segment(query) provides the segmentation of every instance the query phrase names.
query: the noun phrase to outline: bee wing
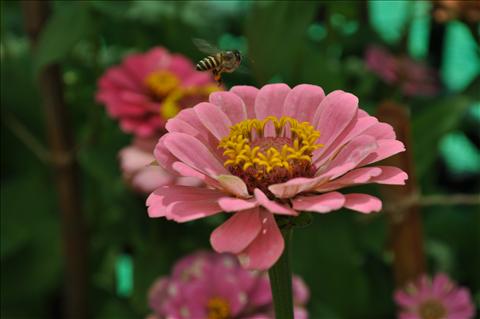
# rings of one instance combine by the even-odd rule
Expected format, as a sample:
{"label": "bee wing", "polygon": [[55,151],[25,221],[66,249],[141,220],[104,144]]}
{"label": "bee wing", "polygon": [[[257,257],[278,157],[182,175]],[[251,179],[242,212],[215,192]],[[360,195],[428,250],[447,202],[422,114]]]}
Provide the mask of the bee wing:
{"label": "bee wing", "polygon": [[251,71],[251,65],[255,63],[255,61],[247,55],[246,54],[242,54],[242,62],[238,68],[237,68],[236,72],[243,73],[243,74],[252,72]]}
{"label": "bee wing", "polygon": [[203,39],[197,38],[193,38],[192,40],[195,45],[200,51],[210,55],[213,55],[219,52],[220,52],[220,50],[214,46],[212,45],[207,41]]}

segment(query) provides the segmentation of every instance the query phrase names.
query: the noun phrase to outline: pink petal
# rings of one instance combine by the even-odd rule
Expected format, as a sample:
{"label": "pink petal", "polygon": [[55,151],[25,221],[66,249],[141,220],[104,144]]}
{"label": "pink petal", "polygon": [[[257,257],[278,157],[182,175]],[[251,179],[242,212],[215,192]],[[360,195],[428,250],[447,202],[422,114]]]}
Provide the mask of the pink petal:
{"label": "pink petal", "polygon": [[252,196],[248,193],[247,187],[243,180],[236,176],[232,175],[219,175],[216,179],[221,186],[225,191],[234,195],[235,196],[242,198],[248,198]]}
{"label": "pink petal", "polygon": [[423,319],[416,313],[404,312],[399,314],[398,319]]}
{"label": "pink petal", "polygon": [[274,201],[269,200],[267,197],[261,190],[257,188],[254,192],[255,197],[259,204],[266,208],[266,209],[272,213],[277,214],[286,215],[297,216],[298,214],[296,211],[285,205],[280,204]]}
{"label": "pink petal", "polygon": [[123,68],[119,67],[113,67],[107,71],[103,78],[107,79],[115,84],[117,87],[122,88],[127,88],[132,90],[135,91],[141,92],[141,88],[139,84],[132,77],[128,76],[128,75]]}
{"label": "pink petal", "polygon": [[432,292],[435,296],[439,296],[445,293],[445,292],[450,289],[444,289],[447,288],[451,288],[453,285],[449,278],[446,274],[442,273],[438,273],[433,279],[432,284]]}
{"label": "pink petal", "polygon": [[145,151],[145,150],[135,145],[131,145],[124,148],[119,152],[119,157],[121,165],[122,171],[126,172],[127,174],[131,174],[151,164],[154,160],[152,152]]}
{"label": "pink petal", "polygon": [[321,135],[317,142],[328,146],[337,138],[355,117],[358,109],[358,98],[350,93],[336,91],[327,95],[320,104],[319,108],[320,114],[318,119],[318,123],[313,123],[319,132],[320,130]]}
{"label": "pink petal", "polygon": [[192,136],[197,138],[197,139],[201,140],[201,135],[199,131],[188,123],[184,121],[179,118],[175,117],[176,118],[169,119],[166,124],[165,128],[170,132],[175,132],[184,133]]}
{"label": "pink petal", "polygon": [[203,102],[193,107],[198,117],[205,127],[207,127],[212,134],[219,140],[228,135],[232,124],[226,114],[219,108],[213,104],[205,102]]}
{"label": "pink petal", "polygon": [[302,122],[306,121],[309,122],[313,119],[315,113],[320,103],[325,96],[324,92],[322,88],[318,86],[306,84],[302,84],[296,86],[290,91],[285,99],[283,110],[283,115],[292,117],[296,119],[297,121]]}
{"label": "pink petal", "polygon": [[379,212],[382,208],[382,201],[377,198],[373,196],[365,194],[359,194],[356,193],[352,194],[348,194],[344,195],[346,200],[344,206],[349,209],[364,213]]}
{"label": "pink petal", "polygon": [[[172,54],[170,58],[170,62],[168,67],[169,71],[170,71],[175,74],[182,79],[187,79],[192,76],[196,74],[203,74],[195,71],[192,62],[184,56],[179,54]],[[184,85],[188,85],[189,83],[185,83],[185,80],[183,81]],[[205,84],[208,83],[207,80]]]}
{"label": "pink petal", "polygon": [[402,290],[399,290],[395,293],[394,298],[396,303],[401,306],[405,308],[409,308],[417,304],[417,302],[418,302],[416,298],[407,293]]}
{"label": "pink petal", "polygon": [[[148,213],[150,217],[168,217],[167,208],[171,204],[179,202],[192,202],[204,200],[208,200],[216,203],[223,194],[211,189],[194,187],[173,185],[169,185],[160,187],[150,194],[146,201],[146,205],[148,206]],[[217,205],[220,212],[221,208]]]}
{"label": "pink petal", "polygon": [[171,219],[177,222],[185,222],[206,217],[222,212],[221,208],[218,204],[218,196],[212,196],[211,198],[193,201],[181,201],[172,203],[167,206],[167,219]]}
{"label": "pink petal", "polygon": [[253,308],[261,307],[272,304],[272,296],[270,284],[268,274],[265,273],[261,274],[256,275],[257,278],[256,283],[249,295],[250,298],[249,303]]}
{"label": "pink petal", "polygon": [[345,173],[355,167],[377,149],[377,144],[374,138],[366,135],[362,135],[355,138],[342,149],[340,151],[329,164],[327,168],[323,170],[322,174],[329,175],[333,179]]}
{"label": "pink petal", "polygon": [[241,264],[247,269],[265,270],[270,268],[276,262],[283,252],[284,246],[284,240],[272,214],[267,211],[262,209],[260,212],[260,217],[262,221],[262,229],[258,235],[253,241],[242,253],[239,257]]}
{"label": "pink petal", "polygon": [[295,303],[301,305],[305,305],[308,301],[310,297],[310,292],[308,287],[302,278],[299,277],[294,275],[292,279],[293,296]]}
{"label": "pink petal", "polygon": [[325,146],[314,151],[313,156],[313,162],[319,167],[332,158],[340,149],[354,138],[360,135],[370,135],[364,133],[371,127],[375,125],[379,121],[375,118],[370,116],[365,116],[351,122],[345,130],[329,145],[325,145]]}
{"label": "pink petal", "polygon": [[237,95],[231,92],[214,92],[209,96],[210,103],[217,105],[228,117],[232,125],[240,122],[247,118],[247,114],[245,105],[241,98]]}
{"label": "pink petal", "polygon": [[[188,108],[181,111],[173,118],[167,121],[166,127],[169,132],[184,132],[185,129],[182,129],[182,124],[185,123],[189,125],[193,129],[196,131],[196,135],[192,135],[197,138],[201,141],[204,142],[208,141],[209,133],[208,129],[203,125],[193,108]],[[174,124],[177,120],[181,121],[178,126]],[[190,129],[187,131],[190,132]],[[186,132],[184,133],[191,134]]]}
{"label": "pink petal", "polygon": [[294,319],[308,319],[309,317],[307,310],[302,307],[301,307],[294,305]]}
{"label": "pink petal", "polygon": [[376,151],[372,152],[373,153],[369,155],[357,166],[362,166],[370,164],[384,159],[394,155],[401,152],[406,151],[403,143],[397,140],[384,139],[386,140],[377,140],[378,147]]}
{"label": "pink petal", "polygon": [[187,78],[184,78],[182,84],[183,85],[187,87],[194,86],[202,86],[210,84],[213,84],[213,79],[212,74],[208,72],[206,73],[193,71],[188,74]]}
{"label": "pink petal", "polygon": [[238,96],[243,100],[247,114],[248,119],[249,118],[255,118],[255,100],[257,95],[259,91],[258,89],[252,86],[235,86],[230,89],[230,92],[232,92]]}
{"label": "pink petal", "polygon": [[368,182],[383,184],[394,185],[405,185],[405,181],[408,179],[408,175],[402,170],[396,167],[386,166],[379,166],[379,168],[383,171],[380,175],[373,178]]}
{"label": "pink petal", "polygon": [[362,168],[355,169],[336,179],[318,186],[315,190],[319,192],[324,192],[334,190],[345,187],[350,186],[366,183],[370,181],[373,177],[378,176],[382,173],[382,169],[378,167],[364,167]]}
{"label": "pink petal", "polygon": [[162,47],[155,47],[150,50],[144,54],[145,66],[150,70],[154,71],[162,69],[167,68],[171,65],[172,61],[172,56],[166,48]]}
{"label": "pink petal", "polygon": [[380,122],[369,128],[363,133],[374,137],[378,140],[383,139],[395,139],[396,135],[392,126],[386,123]]}
{"label": "pink petal", "polygon": [[197,178],[193,177],[177,177],[175,183],[176,185],[191,186],[195,187],[199,187],[203,185],[203,181]]}
{"label": "pink petal", "polygon": [[160,313],[163,309],[163,304],[168,297],[168,293],[169,277],[159,277],[154,283],[149,290],[148,295],[148,305],[155,311]]}
{"label": "pink petal", "polygon": [[193,178],[198,179],[210,186],[214,188],[221,189],[223,189],[222,188],[221,184],[217,182],[218,181],[193,168],[181,162],[174,162],[171,167],[176,172],[180,175],[185,177],[188,178]]}
{"label": "pink petal", "polygon": [[318,186],[315,190],[319,192],[324,192],[361,184],[370,183],[374,183],[392,185],[405,185],[405,180],[409,178],[406,173],[396,167],[382,166],[377,167],[364,167],[355,169],[336,179]]}
{"label": "pink petal", "polygon": [[316,178],[295,178],[284,183],[271,185],[268,188],[276,197],[281,198],[290,198],[303,191],[311,188],[315,186],[318,182]]}
{"label": "pink petal", "polygon": [[210,240],[211,244],[215,251],[220,253],[227,252],[237,254],[244,250],[258,235],[262,228],[262,224],[260,218],[260,213],[258,207],[250,210],[238,212],[236,213],[225,222],[214,230],[211,235]]}
{"label": "pink petal", "polygon": [[169,185],[160,187],[150,194],[146,201],[146,205],[150,206],[156,203],[160,203],[166,206],[174,202],[183,201],[191,201],[200,200],[208,198],[217,198],[217,199],[223,195],[216,190],[200,187],[194,187],[174,185]]}
{"label": "pink petal", "polygon": [[223,174],[229,174],[218,160],[208,149],[208,148],[197,139],[187,134],[173,132],[175,133],[169,133],[165,135],[164,144],[169,151],[180,160],[186,164],[210,176],[217,176]]}
{"label": "pink petal", "polygon": [[136,105],[150,102],[150,98],[149,98],[145,95],[138,92],[124,90],[120,92],[119,97],[124,101]]}
{"label": "pink petal", "polygon": [[172,166],[177,160],[170,152],[164,143],[166,136],[167,135],[165,135],[161,137],[156,145],[153,153],[155,158],[160,165],[164,168],[168,170],[173,171]]}
{"label": "pink petal", "polygon": [[[242,319],[272,319],[272,317],[271,315],[263,314],[252,314],[254,315],[249,315],[245,317],[240,318]],[[152,318],[148,318],[146,319],[150,319]],[[154,317],[153,319],[155,319]]]}
{"label": "pink petal", "polygon": [[345,203],[345,197],[341,193],[335,192],[332,192],[323,194],[320,195],[299,197],[293,200],[293,206],[295,210],[300,211],[309,211],[321,213],[327,213],[342,208]]}
{"label": "pink petal", "polygon": [[277,118],[281,118],[283,111],[283,107],[285,99],[287,95],[291,90],[286,84],[281,83],[279,84],[269,84],[262,87],[258,93],[256,97],[255,104],[255,114],[258,119],[263,119],[269,116],[276,116]]}
{"label": "pink petal", "polygon": [[373,138],[368,136],[359,136],[352,140],[347,146],[343,148],[337,156],[330,162],[328,167],[322,169],[322,171],[316,178],[296,178],[281,184],[276,184],[269,186],[269,190],[278,197],[283,198],[290,198],[301,192],[312,190],[330,179],[333,179],[344,174],[357,166],[359,162],[363,159],[377,147]]}
{"label": "pink petal", "polygon": [[163,203],[162,201],[155,201],[151,200],[152,202],[148,207],[147,211],[150,218],[155,218],[166,217],[167,213],[166,207]]}
{"label": "pink petal", "polygon": [[227,212],[232,212],[241,211],[253,208],[259,205],[257,201],[253,199],[249,200],[246,200],[238,198],[228,197],[224,197],[220,199],[219,199],[218,203],[223,210]]}
{"label": "pink petal", "polygon": [[278,197],[283,198],[289,198],[301,192],[312,190],[329,180],[335,179],[356,167],[360,161],[361,161],[377,147],[373,137],[363,135],[355,138],[342,149],[337,155],[328,165],[317,172],[318,176],[311,178],[296,178],[284,183],[269,186],[269,190]]}
{"label": "pink petal", "polygon": [[[319,106],[316,111],[313,118],[310,122],[315,128],[319,128],[318,127],[319,120],[321,115],[325,109],[325,107],[322,107],[326,104],[324,103],[320,105]],[[341,90],[335,90],[327,95],[329,99],[329,100],[333,100],[336,96],[339,96],[345,92]],[[323,102],[325,99],[325,98],[321,101]]]}
{"label": "pink petal", "polygon": [[134,188],[138,190],[147,194],[152,192],[156,189],[161,186],[170,184],[175,183],[175,175],[170,174],[161,167],[157,165],[149,166],[140,169],[132,178],[131,183]]}

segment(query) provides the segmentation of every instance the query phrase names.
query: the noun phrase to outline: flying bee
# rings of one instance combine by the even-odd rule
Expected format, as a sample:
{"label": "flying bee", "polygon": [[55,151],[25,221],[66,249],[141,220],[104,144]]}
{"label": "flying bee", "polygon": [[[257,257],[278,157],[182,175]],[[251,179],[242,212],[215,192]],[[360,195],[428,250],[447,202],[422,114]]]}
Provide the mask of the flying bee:
{"label": "flying bee", "polygon": [[199,61],[196,65],[196,71],[212,71],[214,78],[220,86],[221,82],[221,76],[223,72],[231,73],[238,69],[240,65],[242,60],[242,56],[239,50],[234,50],[222,51],[216,48],[211,45],[206,41],[201,39],[193,39],[194,44],[198,47],[200,51],[201,51],[210,55]]}

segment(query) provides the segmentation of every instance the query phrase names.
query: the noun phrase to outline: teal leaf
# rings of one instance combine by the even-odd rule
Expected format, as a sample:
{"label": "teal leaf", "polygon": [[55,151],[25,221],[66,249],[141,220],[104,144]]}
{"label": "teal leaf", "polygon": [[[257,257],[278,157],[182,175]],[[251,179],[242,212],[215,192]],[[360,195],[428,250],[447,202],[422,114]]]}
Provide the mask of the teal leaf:
{"label": "teal leaf", "polygon": [[410,8],[409,7],[411,3],[405,0],[395,1],[373,1],[371,0],[368,2],[369,6],[369,10],[370,22],[375,30],[377,31],[384,40],[390,43],[394,43],[399,40],[404,30],[408,17]]}
{"label": "teal leaf", "polygon": [[478,47],[471,33],[463,23],[459,22],[450,22],[447,28],[441,72],[442,78],[447,87],[454,91],[460,91],[469,85],[474,79],[480,75],[480,59],[478,51]]}
{"label": "teal leaf", "polygon": [[456,175],[473,174],[480,173],[480,152],[464,133],[458,131],[449,134],[443,137],[440,142],[440,151],[442,156],[445,161],[449,171]]}

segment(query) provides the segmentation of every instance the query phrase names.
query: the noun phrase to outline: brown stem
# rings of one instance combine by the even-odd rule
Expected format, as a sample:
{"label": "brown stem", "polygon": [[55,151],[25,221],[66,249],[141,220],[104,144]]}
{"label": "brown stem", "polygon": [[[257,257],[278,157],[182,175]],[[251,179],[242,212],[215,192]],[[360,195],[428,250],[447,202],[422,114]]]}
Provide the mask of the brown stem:
{"label": "brown stem", "polygon": [[[418,205],[412,205],[388,214],[390,237],[390,243],[394,256],[394,273],[397,286],[401,287],[408,282],[415,279],[425,271],[425,257],[422,233],[422,223]],[[396,203],[406,200],[417,193],[417,185],[413,161],[412,148],[410,132],[410,121],[407,109],[392,102],[386,102],[381,105],[378,111],[378,116],[381,120],[391,124],[395,130],[398,139],[405,143],[406,151],[395,156],[385,161],[386,165],[396,166],[406,171],[409,176],[406,186],[384,186],[382,189],[383,196],[386,202]]]}
{"label": "brown stem", "polygon": [[[69,123],[66,105],[63,96],[63,87],[61,77],[61,70],[59,64],[52,64],[44,67],[39,73],[38,82],[44,109],[47,130],[52,159],[52,165],[58,196],[61,220],[62,240],[65,262],[65,301],[64,318],[87,318],[87,265],[86,238],[81,206],[78,172],[78,168],[73,152],[74,148],[71,127]],[[50,11],[49,1],[22,1],[25,27],[30,38],[34,55],[38,37],[48,18]]]}
{"label": "brown stem", "polygon": [[434,194],[430,195],[420,196],[420,194],[413,194],[408,198],[404,198],[402,202],[388,203],[384,206],[382,210],[386,212],[393,212],[413,206],[417,205],[420,206],[434,206],[439,205],[443,206],[462,205],[480,205],[480,194],[451,194],[447,195],[441,194]]}

